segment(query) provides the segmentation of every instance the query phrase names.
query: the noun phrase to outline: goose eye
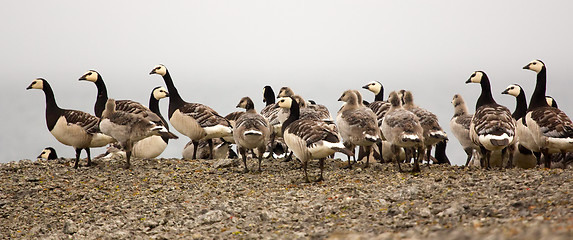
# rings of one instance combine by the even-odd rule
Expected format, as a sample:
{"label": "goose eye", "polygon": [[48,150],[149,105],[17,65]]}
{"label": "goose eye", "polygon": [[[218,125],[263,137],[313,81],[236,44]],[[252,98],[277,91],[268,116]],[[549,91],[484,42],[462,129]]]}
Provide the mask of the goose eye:
{"label": "goose eye", "polygon": [[538,63],[534,62],[533,61],[532,65],[536,65]]}
{"label": "goose eye", "polygon": [[472,78],[476,76],[476,74],[474,72],[471,76]]}

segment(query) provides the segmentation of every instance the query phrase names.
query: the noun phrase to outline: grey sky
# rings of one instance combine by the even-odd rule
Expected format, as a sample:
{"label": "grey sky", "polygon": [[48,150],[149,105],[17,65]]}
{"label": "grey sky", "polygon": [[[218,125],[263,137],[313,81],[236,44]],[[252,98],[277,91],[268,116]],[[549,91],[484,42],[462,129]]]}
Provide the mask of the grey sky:
{"label": "grey sky", "polygon": [[[152,88],[164,84],[160,76],[147,74],[155,65],[161,63],[166,65],[185,100],[210,105],[223,116],[232,111],[241,97],[250,95],[259,110],[262,106],[262,86],[271,85],[276,91],[283,86],[289,86],[304,97],[327,105],[334,115],[341,104],[336,100],[345,89],[358,89],[369,81],[378,80],[385,86],[385,97],[393,89],[412,89],[417,104],[436,113],[451,139],[448,149],[450,159],[459,164],[464,161],[464,153],[449,129],[449,120],[453,113],[451,98],[455,93],[462,93],[472,111],[480,90],[478,84],[464,85],[465,81],[474,70],[483,70],[490,76],[495,99],[513,110],[514,98],[499,94],[510,84],[519,82],[530,96],[534,86],[535,74],[520,68],[537,57],[546,63],[548,70],[548,94],[554,96],[563,110],[571,115],[569,87],[563,87],[571,77],[566,71],[571,67],[573,33],[570,1],[324,1],[7,1],[0,10],[2,36],[0,40],[2,70],[0,75],[3,92],[0,97],[3,114],[0,139],[2,162],[36,157],[44,146],[54,146],[63,157],[74,157],[73,149],[56,141],[47,130],[44,117],[45,101],[41,91],[24,89],[35,77],[44,77],[52,84],[59,107],[82,110],[93,114],[96,91],[95,84],[76,80],[87,70],[94,69],[100,72],[106,82],[110,98],[137,100],[146,105]],[[183,138],[172,142],[161,157],[180,157],[182,148],[189,139]],[[163,115],[167,115],[167,99],[161,102]],[[361,89],[366,100],[371,100],[373,95]],[[91,150],[97,155],[101,150]]]}

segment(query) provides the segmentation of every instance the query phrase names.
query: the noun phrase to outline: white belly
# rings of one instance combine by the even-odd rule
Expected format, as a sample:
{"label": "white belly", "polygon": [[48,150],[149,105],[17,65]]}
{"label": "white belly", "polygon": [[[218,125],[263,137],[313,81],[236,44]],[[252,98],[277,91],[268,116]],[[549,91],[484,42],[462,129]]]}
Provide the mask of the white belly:
{"label": "white belly", "polygon": [[216,126],[202,128],[206,135],[202,138],[204,139],[208,139],[219,138],[223,137],[232,136],[232,128],[228,126],[218,125],[214,125]]}
{"label": "white belly", "polygon": [[90,145],[90,147],[102,147],[107,145],[108,144],[116,142],[116,140],[110,136],[107,135],[102,133],[97,133],[93,135]]}
{"label": "white belly", "polygon": [[73,124],[68,124],[65,117],[61,116],[57,121],[54,127],[51,132],[54,137],[60,142],[66,145],[72,146],[78,148],[86,148],[90,147],[90,144],[92,139],[92,135],[87,133],[83,128],[77,125]]}
{"label": "white belly", "polygon": [[539,152],[539,147],[536,143],[534,139],[531,131],[522,123],[521,119],[517,121],[516,128],[516,134],[518,138],[519,143],[523,146],[530,150],[535,152]]}
{"label": "white belly", "polygon": [[193,140],[200,140],[208,134],[201,127],[194,118],[181,113],[178,109],[177,109],[169,120],[171,124],[177,131]]}
{"label": "white belly", "polygon": [[147,159],[156,157],[160,155],[164,151],[168,144],[159,136],[151,136],[146,138],[139,141],[133,146],[132,153],[134,157]]}
{"label": "white belly", "polygon": [[539,125],[529,117],[530,113],[526,114],[526,122],[532,136],[536,144],[540,149],[545,148],[549,150],[549,153],[558,153],[564,150],[569,152],[573,151],[573,138],[560,138],[548,137],[543,135]]}

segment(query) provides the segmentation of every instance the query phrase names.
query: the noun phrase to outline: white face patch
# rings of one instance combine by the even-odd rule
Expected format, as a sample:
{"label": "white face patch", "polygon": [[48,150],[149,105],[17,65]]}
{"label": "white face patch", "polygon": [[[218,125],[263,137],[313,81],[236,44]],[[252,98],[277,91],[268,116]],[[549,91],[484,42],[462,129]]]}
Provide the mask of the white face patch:
{"label": "white face patch", "polygon": [[554,99],[552,97],[546,96],[546,101],[549,106],[552,106],[553,104]]}
{"label": "white face patch", "polygon": [[163,87],[159,87],[153,91],[153,95],[155,99],[159,100],[168,96],[168,94],[167,90]]}
{"label": "white face patch", "polygon": [[482,77],[483,77],[483,73],[478,71],[475,72],[471,75],[470,80],[473,83],[481,83]]}
{"label": "white face patch", "polygon": [[165,66],[163,65],[157,65],[153,70],[154,73],[163,76],[167,73],[167,70]]}
{"label": "white face patch", "polygon": [[99,74],[96,72],[91,70],[87,72],[81,77],[84,79],[88,81],[95,82],[97,81],[98,77]]}
{"label": "white face patch", "polygon": [[375,94],[377,94],[381,91],[382,87],[382,86],[379,82],[375,81],[373,81],[368,84],[368,90],[369,90]]}
{"label": "white face patch", "polygon": [[34,89],[43,89],[43,81],[40,79],[35,79],[30,85],[31,88]]}
{"label": "white face patch", "polygon": [[278,106],[282,108],[291,108],[292,104],[292,98],[288,97],[282,97],[278,99]]}
{"label": "white face patch", "polygon": [[513,85],[510,85],[506,88],[506,92],[511,95],[517,97],[520,93],[521,89],[520,86],[512,84]]}
{"label": "white face patch", "polygon": [[544,65],[543,63],[537,60],[533,60],[535,61],[532,61],[527,65],[529,69],[536,72],[537,73],[539,73],[542,69]]}
{"label": "white face patch", "polygon": [[49,156],[51,152],[49,149],[44,149],[40,155],[39,157],[43,159],[48,159]]}

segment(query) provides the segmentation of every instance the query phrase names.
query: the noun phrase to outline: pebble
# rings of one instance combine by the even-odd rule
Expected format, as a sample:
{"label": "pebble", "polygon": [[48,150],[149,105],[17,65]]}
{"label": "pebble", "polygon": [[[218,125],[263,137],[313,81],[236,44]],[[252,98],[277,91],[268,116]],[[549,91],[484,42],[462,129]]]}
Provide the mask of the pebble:
{"label": "pebble", "polygon": [[[131,170],[122,169],[123,160],[94,160],[98,166],[74,169],[66,165],[71,159],[38,163],[30,160],[0,164],[0,239],[94,239],[321,239],[508,239],[573,239],[570,220],[573,216],[571,209],[573,170],[512,169],[508,170],[469,168],[441,166],[422,167],[422,172],[417,175],[396,172],[396,165],[373,162],[369,168],[341,169],[345,164],[337,160],[327,160],[323,182],[304,183],[299,163],[294,161],[284,163],[280,160],[263,160],[263,173],[252,172],[242,173],[242,162],[232,159],[185,161],[178,159],[162,159],[158,161],[133,160]],[[308,168],[310,179],[316,179],[319,165],[313,160]],[[248,166],[256,166],[256,160],[248,159]],[[403,168],[409,170],[412,166],[404,163]]]}

